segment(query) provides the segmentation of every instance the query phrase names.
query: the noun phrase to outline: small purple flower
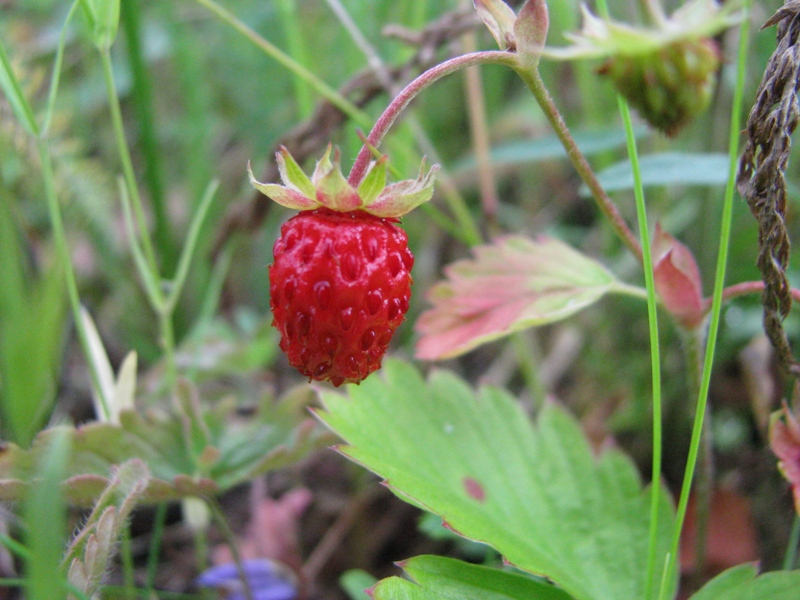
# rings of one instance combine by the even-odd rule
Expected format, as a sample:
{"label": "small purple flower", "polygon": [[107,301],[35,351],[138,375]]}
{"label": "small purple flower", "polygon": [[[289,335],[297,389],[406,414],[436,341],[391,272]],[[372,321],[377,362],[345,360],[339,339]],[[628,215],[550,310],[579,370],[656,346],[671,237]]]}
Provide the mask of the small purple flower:
{"label": "small purple flower", "polygon": [[[253,595],[253,600],[295,600],[297,596],[297,588],[291,573],[285,568],[268,559],[251,559],[243,562],[243,568]],[[208,569],[199,576],[195,583],[202,587],[215,588],[224,593],[226,600],[245,600],[244,588],[235,564],[227,563]]]}

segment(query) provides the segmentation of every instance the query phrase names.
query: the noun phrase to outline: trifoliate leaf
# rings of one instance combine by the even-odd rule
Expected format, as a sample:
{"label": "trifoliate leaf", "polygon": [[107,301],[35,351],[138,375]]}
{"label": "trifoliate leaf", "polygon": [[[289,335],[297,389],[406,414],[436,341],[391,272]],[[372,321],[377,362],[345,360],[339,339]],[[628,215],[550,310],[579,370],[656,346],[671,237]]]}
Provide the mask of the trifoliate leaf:
{"label": "trifoliate leaf", "polygon": [[[645,599],[650,502],[650,488],[643,488],[634,463],[613,448],[596,457],[576,421],[561,408],[549,403],[541,410],[534,427],[516,401],[501,389],[484,388],[476,392],[453,374],[436,370],[426,383],[412,366],[398,361],[386,360],[380,377],[369,378],[357,386],[347,386],[348,397],[331,391],[320,391],[326,410],[317,415],[348,443],[338,450],[383,477],[397,495],[441,517],[448,527],[465,537],[492,546],[517,568],[548,577],[578,600],[602,600]],[[659,488],[659,524],[656,537],[656,564],[662,564],[669,549],[674,514],[666,490]]]}
{"label": "trifoliate leaf", "polygon": [[[35,469],[41,457],[61,434],[70,440],[71,453],[68,457],[63,492],[66,500],[73,505],[85,506],[93,504],[97,496],[107,488],[114,466],[137,458],[146,465],[152,476],[143,495],[143,502],[157,502],[218,493],[246,480],[297,460],[311,449],[326,442],[319,429],[305,414],[303,399],[288,397],[276,406],[271,398],[265,397],[255,415],[248,419],[237,417],[233,403],[222,403],[213,409],[187,415],[187,406],[194,412],[191,397],[183,399],[182,414],[139,413],[129,410],[120,412],[120,423],[94,422],[78,427],[55,427],[42,431],[29,451],[8,442],[0,451],[0,500],[17,500],[35,476]],[[182,395],[190,395],[183,385]]]}
{"label": "trifoliate leaf", "polygon": [[422,314],[415,327],[421,334],[416,350],[417,357],[423,359],[442,359],[462,354],[482,344],[523,329],[564,319],[592,304],[614,287],[617,282],[613,275],[600,264],[554,238],[529,239],[519,236],[511,236],[474,249],[475,258],[457,262],[446,269],[447,279],[433,287],[427,295],[434,307]]}

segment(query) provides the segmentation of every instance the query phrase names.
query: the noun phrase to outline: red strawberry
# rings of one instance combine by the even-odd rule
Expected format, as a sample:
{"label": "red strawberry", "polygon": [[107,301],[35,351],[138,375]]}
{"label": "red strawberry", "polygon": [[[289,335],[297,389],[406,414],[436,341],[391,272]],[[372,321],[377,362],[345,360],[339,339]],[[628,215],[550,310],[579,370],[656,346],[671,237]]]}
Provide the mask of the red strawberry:
{"label": "red strawberry", "polygon": [[371,164],[361,180],[352,184],[341,174],[338,151],[332,157],[330,145],[309,179],[286,149],[282,148],[276,157],[283,185],[257,182],[248,166],[250,181],[258,190],[285,207],[303,211],[285,223],[274,246],[274,263],[269,270],[273,324],[281,333],[280,346],[293,366],[310,379],[329,380],[336,386],[346,383],[358,383],[379,367],[394,332],[404,319],[409,304],[413,256],[408,248],[406,233],[397,226],[398,218],[431,198],[437,165],[424,174],[424,160],[417,180],[406,180],[386,185],[387,158],[383,157]]}
{"label": "red strawberry", "polygon": [[285,223],[274,246],[274,263],[269,270],[273,324],[281,333],[280,347],[287,355],[290,363],[304,375],[314,380],[329,380],[336,386],[346,383],[358,383],[378,368],[394,332],[404,319],[409,306],[412,278],[410,272],[415,260],[407,245],[407,235],[396,225],[397,219],[376,217],[363,211],[339,212],[324,208],[299,213]]}

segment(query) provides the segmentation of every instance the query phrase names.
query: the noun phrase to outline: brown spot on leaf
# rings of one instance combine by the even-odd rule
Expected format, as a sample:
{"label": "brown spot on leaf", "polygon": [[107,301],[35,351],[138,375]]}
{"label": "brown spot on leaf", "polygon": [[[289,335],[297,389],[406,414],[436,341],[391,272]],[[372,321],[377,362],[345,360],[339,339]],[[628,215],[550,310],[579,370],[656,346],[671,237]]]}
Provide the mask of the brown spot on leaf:
{"label": "brown spot on leaf", "polygon": [[483,486],[476,480],[470,477],[463,477],[463,483],[465,490],[469,496],[482,503],[485,499],[485,491]]}

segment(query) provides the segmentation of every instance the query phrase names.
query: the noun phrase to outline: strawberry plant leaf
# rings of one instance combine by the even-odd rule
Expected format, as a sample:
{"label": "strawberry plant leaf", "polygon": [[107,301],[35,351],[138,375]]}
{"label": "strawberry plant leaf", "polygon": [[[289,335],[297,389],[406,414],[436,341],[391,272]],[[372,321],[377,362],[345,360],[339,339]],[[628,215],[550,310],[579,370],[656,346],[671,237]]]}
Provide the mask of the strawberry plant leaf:
{"label": "strawberry plant leaf", "polygon": [[709,582],[695,594],[691,596],[691,600],[796,600],[800,587],[800,571],[788,571],[770,572],[757,576],[757,569],[755,564],[744,564],[728,569]]}
{"label": "strawberry plant leaf", "polygon": [[143,502],[171,501],[188,496],[201,496],[218,493],[250,478],[295,461],[312,449],[330,441],[305,413],[305,404],[309,399],[307,393],[294,393],[275,406],[271,398],[264,398],[258,411],[252,418],[246,420],[236,416],[234,403],[222,402],[213,409],[200,409],[190,396],[182,399],[183,406],[179,414],[139,413],[131,410],[121,411],[119,424],[95,422],[78,427],[54,427],[39,433],[29,451],[9,442],[0,451],[0,500],[16,500],[26,489],[40,459],[59,434],[64,434],[71,440],[71,451],[67,466],[63,492],[68,503],[79,506],[89,506],[108,485],[114,466],[137,458],[146,465],[152,476],[143,495]]}
{"label": "strawberry plant leaf", "polygon": [[417,357],[423,359],[442,359],[462,354],[482,344],[529,327],[542,325],[563,319],[594,303],[618,283],[614,276],[599,263],[585,256],[555,238],[543,237],[533,240],[520,236],[509,236],[493,243],[474,248],[474,258],[459,261],[446,268],[447,279],[431,288],[428,296],[434,307],[422,314],[415,327],[421,334],[416,350]]}
{"label": "strawberry plant leaf", "polygon": [[0,88],[4,93],[16,117],[28,133],[35,136],[39,134],[39,128],[33,113],[32,109],[25,96],[19,81],[14,72],[10,58],[1,39],[0,42]]}
{"label": "strawberry plant leaf", "polygon": [[571,596],[559,588],[542,580],[532,578],[519,574],[467,563],[449,558],[434,556],[419,556],[399,564],[412,580],[395,577],[388,578],[379,582],[373,591],[372,597],[376,600],[448,600],[454,598],[468,598],[472,600],[569,600]]}
{"label": "strawberry plant leaf", "polygon": [[[447,526],[464,537],[491,545],[517,568],[549,577],[578,600],[645,598],[650,489],[643,488],[633,462],[614,448],[595,456],[575,419],[554,404],[545,405],[533,427],[518,404],[504,391],[488,387],[475,392],[453,374],[436,370],[426,383],[414,368],[400,361],[386,360],[381,377],[368,378],[359,387],[347,386],[348,397],[331,391],[320,391],[326,409],[317,415],[347,442],[339,451],[383,477],[395,494],[441,517]],[[659,526],[657,532],[657,564],[662,564],[668,550],[674,514],[667,491],[659,489]]]}

